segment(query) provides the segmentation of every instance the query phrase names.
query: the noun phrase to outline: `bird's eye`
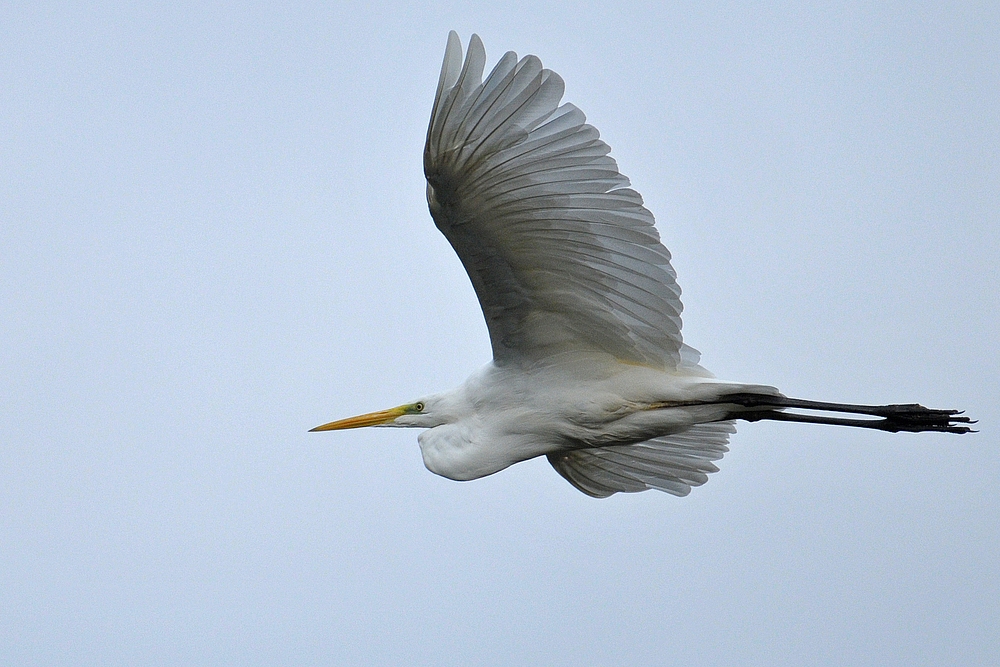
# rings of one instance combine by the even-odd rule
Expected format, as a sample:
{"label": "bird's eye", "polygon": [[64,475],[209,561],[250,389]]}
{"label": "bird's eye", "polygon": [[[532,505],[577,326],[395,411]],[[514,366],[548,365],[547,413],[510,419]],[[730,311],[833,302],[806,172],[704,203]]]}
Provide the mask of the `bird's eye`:
{"label": "bird's eye", "polygon": [[424,410],[425,406],[423,402],[418,402],[416,403],[413,406],[416,412],[421,412]]}

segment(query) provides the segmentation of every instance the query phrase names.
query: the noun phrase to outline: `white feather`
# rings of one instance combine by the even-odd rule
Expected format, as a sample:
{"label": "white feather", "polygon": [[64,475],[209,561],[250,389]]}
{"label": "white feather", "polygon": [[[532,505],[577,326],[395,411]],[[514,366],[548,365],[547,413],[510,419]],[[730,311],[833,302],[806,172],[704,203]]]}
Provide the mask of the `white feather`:
{"label": "white feather", "polygon": [[680,293],[667,249],[660,243],[652,216],[609,154],[609,148],[577,107],[561,103],[563,81],[531,55],[518,61],[514,53],[506,54],[483,82],[485,52],[479,37],[472,36],[464,65],[459,66],[461,46],[451,33],[429,127],[424,159],[430,209],[437,225],[451,243],[468,271],[484,311],[497,363],[527,363],[574,348],[606,352],[620,360],[668,370],[697,362],[697,353],[689,348],[682,354]]}

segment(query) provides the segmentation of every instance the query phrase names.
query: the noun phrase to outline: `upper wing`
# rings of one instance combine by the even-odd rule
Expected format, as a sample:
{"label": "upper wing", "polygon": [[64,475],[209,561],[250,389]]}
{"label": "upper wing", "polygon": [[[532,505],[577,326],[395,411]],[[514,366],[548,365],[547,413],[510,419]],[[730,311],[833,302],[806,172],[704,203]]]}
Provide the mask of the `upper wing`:
{"label": "upper wing", "polygon": [[436,224],[455,249],[470,276],[486,318],[495,359],[501,362],[543,357],[569,349],[601,350],[627,362],[666,368],[697,362],[697,352],[682,345],[680,293],[667,249],[660,243],[652,215],[608,154],[610,149],[576,106],[559,103],[565,88],[561,78],[530,55],[518,61],[515,53],[506,52],[484,82],[485,50],[479,37],[473,34],[463,67],[459,36],[450,33],[423,155],[430,210]]}

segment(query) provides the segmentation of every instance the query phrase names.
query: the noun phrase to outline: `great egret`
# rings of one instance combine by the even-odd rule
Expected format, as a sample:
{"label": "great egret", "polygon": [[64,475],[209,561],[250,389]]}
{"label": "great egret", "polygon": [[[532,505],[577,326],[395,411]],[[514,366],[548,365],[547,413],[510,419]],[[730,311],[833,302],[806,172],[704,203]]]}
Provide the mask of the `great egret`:
{"label": "great egret", "polygon": [[[470,480],[495,473],[515,463],[545,454],[558,473],[583,492],[597,497],[656,488],[680,496],[706,481],[725,451],[736,419],[791,421],[897,431],[969,432],[971,420],[954,410],[932,410],[916,404],[873,406],[827,403],[787,398],[774,387],[717,380],[698,364],[699,354],[682,342],[680,289],[651,215],[609,154],[610,149],[576,106],[560,103],[564,82],[535,57],[506,52],[484,82],[485,51],[479,36],[472,35],[463,66],[461,40],[450,32],[425,144],[424,164],[430,213],[466,268],[486,317],[494,359],[456,389],[393,408],[329,423],[311,430],[322,431],[370,426],[425,427],[418,439],[426,468],[454,480]],[[788,408],[862,415],[868,418],[795,413]]]}

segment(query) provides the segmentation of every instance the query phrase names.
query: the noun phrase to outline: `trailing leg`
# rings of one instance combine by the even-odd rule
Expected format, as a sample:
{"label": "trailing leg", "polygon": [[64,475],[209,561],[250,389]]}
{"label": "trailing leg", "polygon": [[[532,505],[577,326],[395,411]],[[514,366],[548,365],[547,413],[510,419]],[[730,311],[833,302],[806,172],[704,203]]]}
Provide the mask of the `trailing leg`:
{"label": "trailing leg", "polygon": [[[976,423],[957,410],[930,409],[918,404],[894,404],[878,406],[822,402],[778,396],[747,393],[737,393],[720,397],[719,402],[737,404],[749,410],[735,411],[728,417],[750,421],[769,420],[806,423],[838,425],[873,429],[892,432],[918,432],[929,431],[959,433],[967,433],[973,431],[967,424]],[[797,413],[786,410],[801,410],[866,415],[873,419],[840,417]]]}

